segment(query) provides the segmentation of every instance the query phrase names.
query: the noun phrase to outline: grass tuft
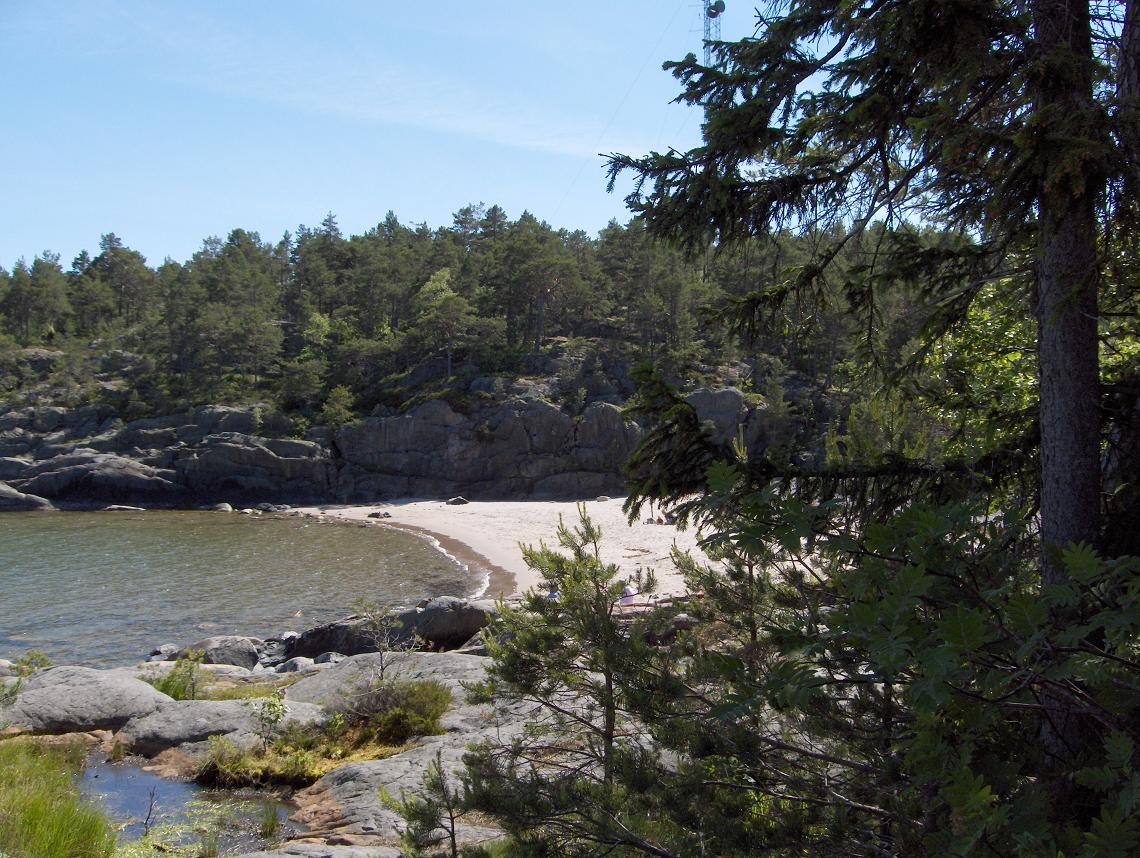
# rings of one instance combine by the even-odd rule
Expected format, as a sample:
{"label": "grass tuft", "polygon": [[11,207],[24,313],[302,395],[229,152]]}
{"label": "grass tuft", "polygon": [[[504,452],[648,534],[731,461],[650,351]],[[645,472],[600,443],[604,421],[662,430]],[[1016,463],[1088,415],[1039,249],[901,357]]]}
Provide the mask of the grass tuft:
{"label": "grass tuft", "polygon": [[11,740],[0,743],[0,853],[10,858],[110,858],[115,848],[115,833],[111,824],[98,808],[80,796],[75,775],[82,769],[84,752],[79,746],[45,746],[31,741]]}

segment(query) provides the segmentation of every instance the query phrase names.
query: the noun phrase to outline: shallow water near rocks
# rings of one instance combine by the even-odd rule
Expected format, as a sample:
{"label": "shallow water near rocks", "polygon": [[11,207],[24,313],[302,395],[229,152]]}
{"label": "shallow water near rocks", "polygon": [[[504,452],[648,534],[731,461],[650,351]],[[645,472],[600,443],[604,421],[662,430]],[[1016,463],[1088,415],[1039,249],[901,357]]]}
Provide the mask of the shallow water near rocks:
{"label": "shallow water near rocks", "polygon": [[302,518],[182,511],[136,512],[0,513],[0,658],[15,658],[30,649],[43,650],[55,663],[100,666],[126,664],[145,658],[152,648],[163,643],[188,644],[209,635],[238,634],[263,637],[306,628],[349,614],[355,601],[361,598],[381,604],[409,604],[434,595],[470,596],[484,583],[423,539],[394,530]]}
{"label": "shallow water near rocks", "polygon": [[[289,806],[272,796],[259,793],[232,793],[206,790],[193,783],[166,779],[128,762],[110,763],[102,754],[94,754],[89,760],[80,780],[81,791],[99,804],[118,827],[117,842],[121,846],[149,835],[166,847],[213,845],[219,854],[234,849],[247,850],[260,849],[269,842],[299,833],[301,827],[288,821]],[[268,840],[258,832],[264,820],[270,814],[278,820],[276,830]]]}

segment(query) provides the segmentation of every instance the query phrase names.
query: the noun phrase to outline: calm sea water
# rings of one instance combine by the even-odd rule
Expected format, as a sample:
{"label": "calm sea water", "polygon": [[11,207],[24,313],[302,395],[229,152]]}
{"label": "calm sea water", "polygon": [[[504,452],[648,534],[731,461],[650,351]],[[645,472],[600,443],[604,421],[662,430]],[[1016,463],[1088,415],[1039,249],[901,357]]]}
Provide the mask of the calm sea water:
{"label": "calm sea water", "polygon": [[467,570],[418,537],[386,529],[295,518],[255,517],[209,512],[151,511],[139,513],[0,513],[0,657],[13,658],[32,648],[46,652],[55,663],[100,666],[127,664],[144,657],[160,643],[187,644],[213,634],[241,634],[262,637],[305,628],[347,614],[359,598],[383,604],[412,603],[430,595],[471,595],[481,585]]}

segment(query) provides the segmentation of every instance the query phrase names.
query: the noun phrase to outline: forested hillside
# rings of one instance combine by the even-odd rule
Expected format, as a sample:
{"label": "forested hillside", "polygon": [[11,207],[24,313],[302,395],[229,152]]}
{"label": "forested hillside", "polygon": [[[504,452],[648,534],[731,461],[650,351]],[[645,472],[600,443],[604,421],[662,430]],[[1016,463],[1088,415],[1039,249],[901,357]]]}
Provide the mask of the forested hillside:
{"label": "forested hillside", "polygon": [[[47,251],[0,274],[0,391],[14,403],[79,405],[97,402],[113,404],[124,419],[165,414],[203,403],[264,404],[308,423],[341,424],[355,416],[391,412],[439,394],[456,401],[472,377],[543,375],[543,355],[563,358],[555,387],[556,403],[573,415],[595,398],[620,403],[629,396],[629,369],[646,360],[681,385],[725,381],[782,403],[786,397],[821,426],[844,415],[842,392],[867,376],[867,346],[893,366],[919,324],[902,292],[873,309],[874,325],[849,312],[836,288],[826,301],[786,301],[778,321],[744,341],[717,319],[714,313],[747,295],[761,278],[797,266],[825,236],[775,235],[720,254],[713,246],[688,254],[649,236],[640,220],[611,224],[596,237],[554,228],[525,212],[513,220],[499,206],[462,207],[448,229],[401,224],[393,213],[363,235],[343,236],[332,213],[317,228],[301,227],[274,243],[237,228],[224,239],[208,238],[191,260],[153,265],[109,232],[94,255],[83,251],[65,270],[59,257]],[[28,346],[59,353],[31,363],[22,350]],[[862,252],[854,245],[844,257],[856,266]],[[937,242],[937,235],[915,236],[914,241]]]}

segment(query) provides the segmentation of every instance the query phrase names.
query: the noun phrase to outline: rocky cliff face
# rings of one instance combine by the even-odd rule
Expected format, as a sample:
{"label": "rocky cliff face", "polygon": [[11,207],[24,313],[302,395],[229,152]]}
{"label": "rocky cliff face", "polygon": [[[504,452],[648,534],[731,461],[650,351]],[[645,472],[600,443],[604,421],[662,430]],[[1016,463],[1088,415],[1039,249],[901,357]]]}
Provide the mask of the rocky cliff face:
{"label": "rocky cliff face", "polygon": [[617,406],[595,402],[577,419],[540,399],[514,398],[468,417],[457,413],[441,400],[430,401],[402,416],[371,419],[338,432],[334,440],[343,464],[338,475],[337,494],[344,500],[366,497],[461,494],[482,498],[529,497],[582,497],[621,490],[621,466],[642,435],[638,425],[624,420]]}
{"label": "rocky cliff face", "polygon": [[[208,406],[186,413],[139,420],[124,424],[113,417],[110,408],[92,406],[78,409],[28,407],[0,413],[0,478],[19,493],[60,503],[125,502],[175,506],[223,497],[245,502],[285,497],[294,501],[324,501],[334,494],[336,468],[329,450],[318,443],[260,437],[251,433],[265,429],[265,424],[254,410]],[[273,428],[288,430],[290,423],[279,419]]]}
{"label": "rocky cliff face", "polygon": [[[104,406],[73,409],[28,407],[0,412],[0,508],[40,508],[44,498],[56,503],[139,503],[151,505],[181,505],[211,502],[364,502],[404,496],[443,497],[456,494],[478,499],[529,498],[577,498],[622,492],[622,465],[643,435],[641,427],[625,419],[617,405],[595,401],[579,416],[571,416],[540,396],[512,392],[461,413],[441,399],[427,401],[403,414],[372,417],[312,441],[262,436],[287,433],[292,428],[287,418],[246,409],[206,406],[184,413],[122,423]],[[714,438],[731,439],[741,425],[750,448],[762,443],[770,428],[764,410],[748,403],[738,389],[729,388],[695,392],[687,398]]]}

